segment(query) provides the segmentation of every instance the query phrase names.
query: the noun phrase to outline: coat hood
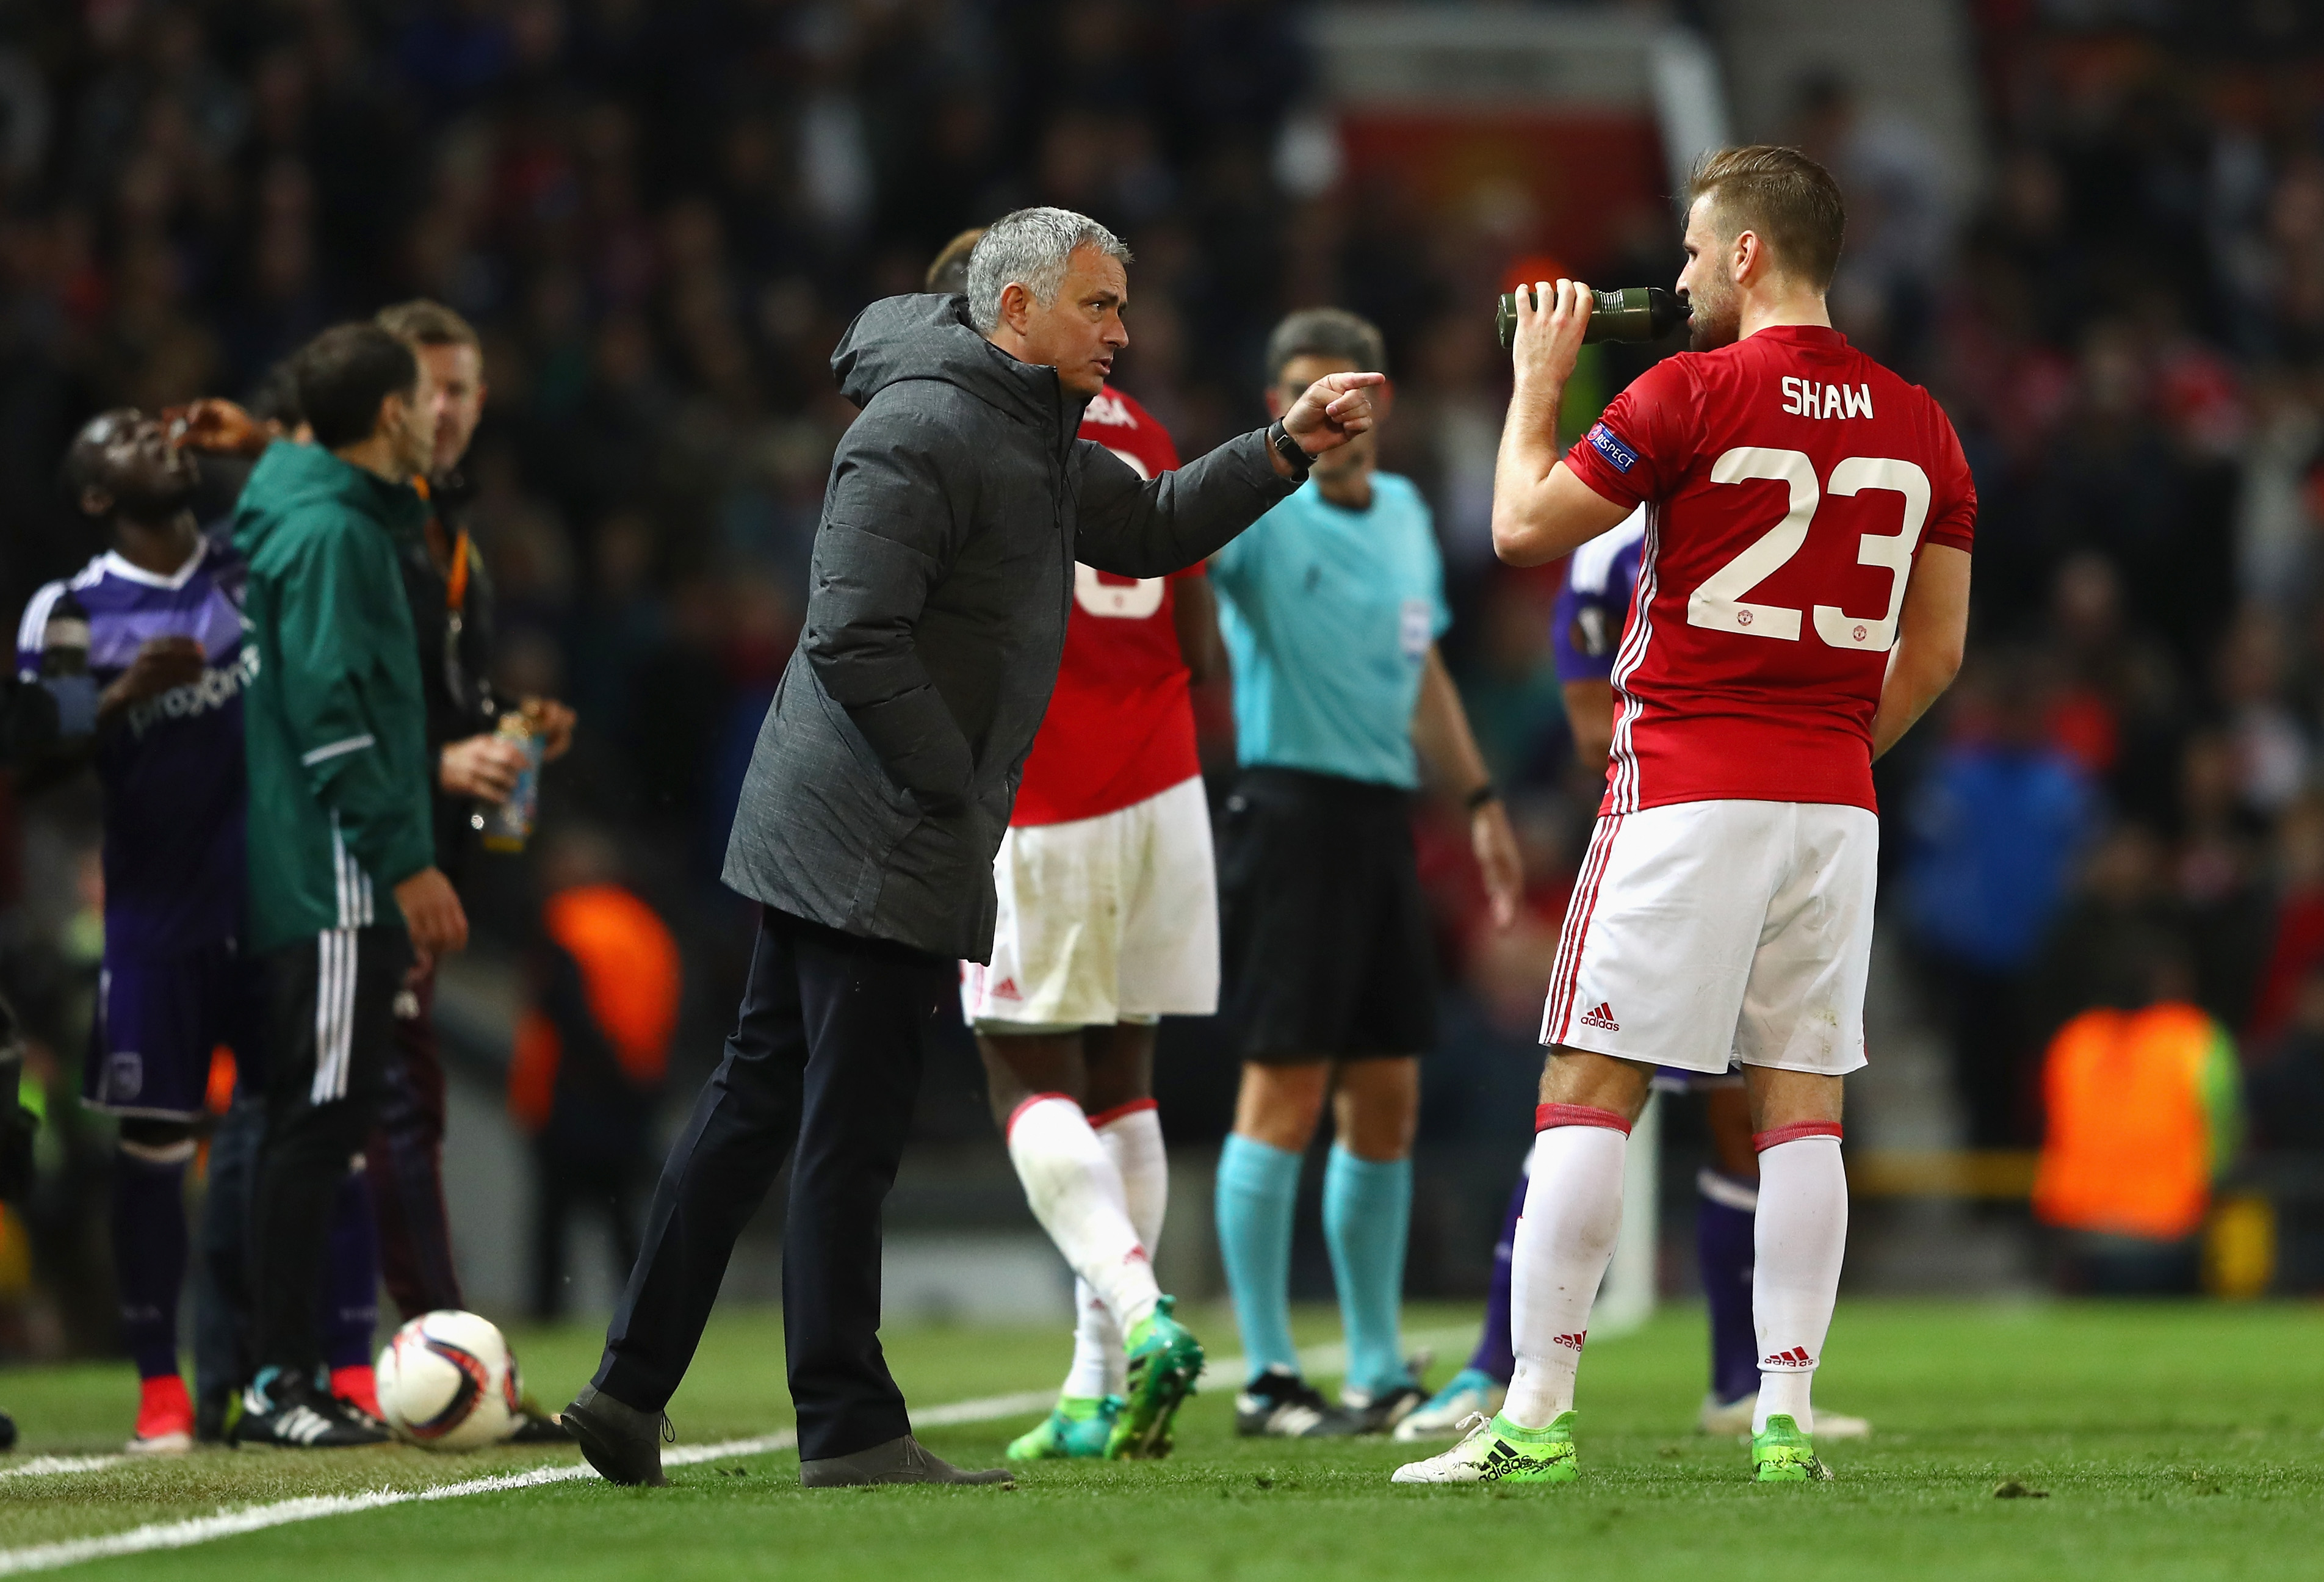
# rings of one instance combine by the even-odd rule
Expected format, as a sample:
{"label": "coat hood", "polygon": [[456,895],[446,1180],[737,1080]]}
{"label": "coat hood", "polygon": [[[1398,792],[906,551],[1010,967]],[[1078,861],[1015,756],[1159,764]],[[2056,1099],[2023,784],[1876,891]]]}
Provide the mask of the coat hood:
{"label": "coat hood", "polygon": [[956,385],[1010,417],[1048,430],[1061,426],[1068,438],[1078,426],[1085,402],[1065,399],[1053,368],[1021,362],[986,340],[967,319],[965,297],[915,293],[883,299],[865,307],[843,336],[830,360],[841,393],[860,408],[888,385],[908,380],[931,380]]}
{"label": "coat hood", "polygon": [[238,548],[247,557],[294,516],[307,509],[334,507],[372,518],[392,532],[416,531],[425,519],[426,506],[417,491],[407,486],[392,484],[318,446],[283,440],[269,446],[251,473],[237,506],[234,534]]}

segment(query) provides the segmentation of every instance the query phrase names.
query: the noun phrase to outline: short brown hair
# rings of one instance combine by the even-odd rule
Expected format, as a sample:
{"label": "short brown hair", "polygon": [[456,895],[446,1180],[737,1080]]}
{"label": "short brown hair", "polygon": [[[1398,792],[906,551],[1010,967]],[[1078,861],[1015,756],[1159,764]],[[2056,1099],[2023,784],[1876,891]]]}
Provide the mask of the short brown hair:
{"label": "short brown hair", "polygon": [[1769,144],[1722,149],[1705,156],[1693,171],[1689,188],[1689,203],[1711,194],[1721,232],[1729,237],[1749,228],[1766,240],[1777,269],[1809,281],[1819,291],[1829,287],[1842,249],[1846,210],[1839,185],[1824,168],[1795,149]]}
{"label": "short brown hair", "polygon": [[1289,361],[1310,355],[1351,363],[1360,371],[1386,372],[1385,338],[1375,325],[1353,312],[1330,306],[1295,310],[1274,328],[1266,345],[1264,362],[1268,385],[1278,384]]}
{"label": "short brown hair", "polygon": [[328,328],[293,355],[292,364],[300,406],[319,446],[334,451],[369,439],[377,430],[383,402],[392,393],[412,399],[420,381],[420,366],[409,343],[374,322],[353,322]]}
{"label": "short brown hair", "polygon": [[478,334],[467,320],[453,309],[429,299],[417,299],[383,308],[374,318],[379,328],[416,347],[458,345],[482,350]]}
{"label": "short brown hair", "polygon": [[929,266],[925,278],[927,291],[954,295],[964,294],[967,288],[969,261],[977,242],[983,236],[986,227],[974,227],[959,233],[940,252]]}

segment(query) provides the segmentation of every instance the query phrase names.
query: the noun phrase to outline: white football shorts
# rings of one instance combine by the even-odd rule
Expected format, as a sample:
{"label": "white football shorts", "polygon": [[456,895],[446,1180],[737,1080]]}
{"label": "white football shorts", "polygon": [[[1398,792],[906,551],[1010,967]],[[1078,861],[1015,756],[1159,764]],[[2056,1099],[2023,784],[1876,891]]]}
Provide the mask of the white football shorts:
{"label": "white football shorts", "polygon": [[1732,1059],[1747,1064],[1836,1076],[1865,1065],[1863,1013],[1874,913],[1879,821],[1871,811],[1854,806],[1737,800],[1693,801],[1600,817],[1575,886],[1552,977],[1540,1041],[1687,1071],[1723,1073]]}
{"label": "white football shorts", "polygon": [[1065,823],[1010,828],[996,856],[997,919],[991,964],[962,963],[963,1015],[977,1030],[1019,1034],[1154,1021],[1163,1014],[1210,1015],[1218,1009],[1220,956],[1215,867],[1204,783],[1195,776],[1139,803],[1095,818]]}

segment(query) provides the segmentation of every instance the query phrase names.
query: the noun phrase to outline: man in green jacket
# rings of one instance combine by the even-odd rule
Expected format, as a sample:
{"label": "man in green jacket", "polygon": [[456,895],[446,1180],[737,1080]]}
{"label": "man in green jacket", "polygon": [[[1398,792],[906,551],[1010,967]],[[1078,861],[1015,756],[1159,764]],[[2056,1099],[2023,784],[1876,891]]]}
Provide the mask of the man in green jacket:
{"label": "man in green jacket", "polygon": [[414,965],[466,943],[461,904],[435,863],[421,680],[397,554],[397,535],[418,532],[425,508],[408,481],[428,467],[433,440],[419,363],[402,341],[368,323],[327,329],[297,356],[294,372],[315,444],[274,443],[254,469],[237,510],[234,540],[248,563],[244,616],[259,661],[244,695],[249,806],[247,948],[264,979],[267,1022],[266,1136],[258,1164],[252,1214],[254,1379],[244,1398],[240,1439],[314,1448],[379,1442],[386,1431],[368,1416],[335,1400],[318,1376],[322,1360],[315,1322],[330,1206],[351,1158],[363,1148],[392,1034],[395,999]]}

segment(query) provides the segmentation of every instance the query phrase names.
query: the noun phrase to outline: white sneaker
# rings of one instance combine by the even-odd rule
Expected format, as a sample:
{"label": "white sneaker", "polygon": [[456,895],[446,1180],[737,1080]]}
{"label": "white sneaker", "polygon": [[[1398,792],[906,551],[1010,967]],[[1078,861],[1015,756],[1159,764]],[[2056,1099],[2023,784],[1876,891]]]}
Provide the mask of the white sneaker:
{"label": "white sneaker", "polygon": [[[1724,1404],[1708,1393],[1703,1400],[1699,1419],[1699,1430],[1709,1436],[1750,1439],[1757,1395],[1748,1395]],[[1819,1408],[1814,1411],[1814,1438],[1819,1440],[1868,1439],[1872,1431],[1868,1420]]]}
{"label": "white sneaker", "polygon": [[1462,1432],[1462,1423],[1472,1414],[1490,1415],[1498,1411],[1506,1396],[1506,1387],[1478,1369],[1464,1369],[1442,1387],[1434,1396],[1403,1418],[1396,1426],[1393,1436],[1397,1441],[1408,1443],[1455,1437]]}
{"label": "white sneaker", "polygon": [[1510,1482],[1517,1483],[1561,1484],[1573,1482],[1578,1473],[1572,1434],[1575,1413],[1568,1411],[1545,1429],[1526,1431],[1480,1413],[1471,1413],[1461,1426],[1464,1436],[1451,1448],[1433,1457],[1406,1465],[1393,1473],[1391,1481],[1401,1485]]}

